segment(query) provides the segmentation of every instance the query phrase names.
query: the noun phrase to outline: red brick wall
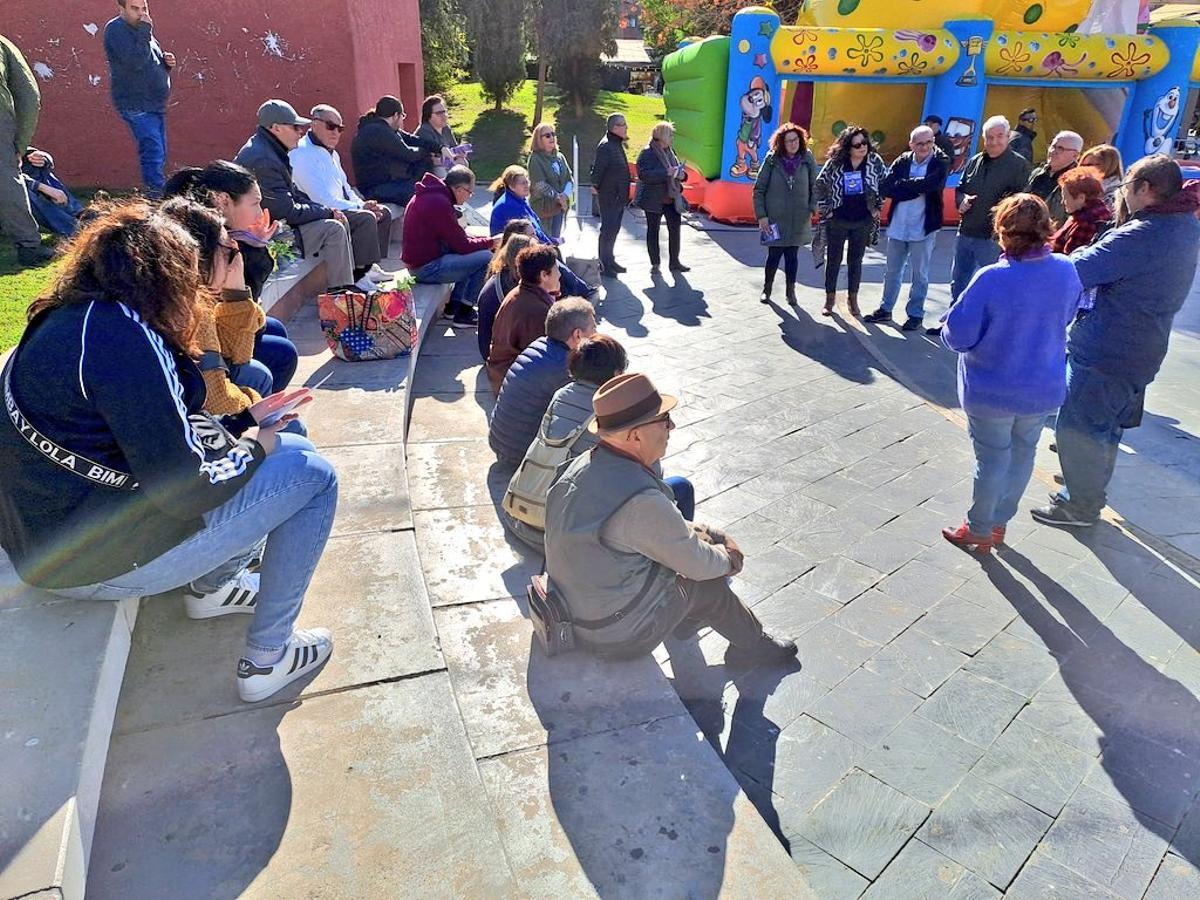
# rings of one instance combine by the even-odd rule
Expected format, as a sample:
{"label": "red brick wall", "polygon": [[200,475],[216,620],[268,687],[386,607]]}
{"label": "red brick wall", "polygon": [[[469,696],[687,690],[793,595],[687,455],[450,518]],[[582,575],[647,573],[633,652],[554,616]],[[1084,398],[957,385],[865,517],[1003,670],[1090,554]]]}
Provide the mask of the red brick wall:
{"label": "red brick wall", "polygon": [[[291,102],[303,115],[317,102],[338,106],[351,129],[343,140],[346,153],[358,115],[384,93],[402,96],[413,128],[418,116],[423,73],[417,0],[205,0],[197,4],[158,0],[150,4],[159,43],[177,56],[168,111],[168,172],[181,165],[232,157],[254,128],[256,107],[264,100],[276,96]],[[40,3],[0,2],[0,32],[14,42],[39,73],[44,103],[34,142],[53,153],[60,172],[72,185],[130,187],[139,182],[136,154],[130,134],[112,108],[102,37],[105,23],[117,12],[115,0],[56,0]],[[400,85],[402,66],[410,83]]]}

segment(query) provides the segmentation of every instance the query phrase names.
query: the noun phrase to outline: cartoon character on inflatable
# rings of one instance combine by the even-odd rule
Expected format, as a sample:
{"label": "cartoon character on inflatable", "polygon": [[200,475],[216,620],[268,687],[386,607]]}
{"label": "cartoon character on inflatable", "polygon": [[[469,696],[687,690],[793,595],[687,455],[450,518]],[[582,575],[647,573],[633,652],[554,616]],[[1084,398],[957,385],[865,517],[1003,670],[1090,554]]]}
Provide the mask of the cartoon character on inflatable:
{"label": "cartoon character on inflatable", "polygon": [[752,80],[746,93],[740,98],[741,121],[736,138],[736,157],[729,174],[734,177],[746,176],[756,178],[759,170],[759,150],[763,141],[763,124],[771,124],[772,117],[771,97],[764,80],[756,75]]}
{"label": "cartoon character on inflatable", "polygon": [[1159,98],[1154,107],[1144,112],[1145,153],[1150,155],[1170,152],[1167,136],[1171,131],[1180,113],[1180,88],[1173,86]]}

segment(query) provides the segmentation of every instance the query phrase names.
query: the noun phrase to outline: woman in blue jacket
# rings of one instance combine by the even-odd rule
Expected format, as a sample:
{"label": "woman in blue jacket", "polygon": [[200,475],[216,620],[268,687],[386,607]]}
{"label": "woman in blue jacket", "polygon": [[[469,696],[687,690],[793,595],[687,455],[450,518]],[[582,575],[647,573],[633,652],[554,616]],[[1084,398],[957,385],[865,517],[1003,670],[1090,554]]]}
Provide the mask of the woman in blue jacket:
{"label": "woman in blue jacket", "polygon": [[[204,248],[170,215],[141,200],[100,211],[70,246],[52,292],[30,305],[28,326],[3,375],[8,410],[0,421],[0,539],[23,582],[74,600],[122,600],[183,589],[187,613],[193,619],[252,612],[244,653],[237,666],[238,693],[247,702],[259,701],[320,666],[333,650],[329,631],[293,629],[307,588],[330,532],[337,499],[336,474],[304,438],[279,432],[310,393],[306,390],[270,395],[234,416],[215,417],[203,411],[206,384],[192,359],[197,309],[222,282],[235,247],[216,212],[177,198],[169,203],[193,205],[190,215],[211,217]],[[207,285],[198,270],[201,252],[217,260]],[[261,555],[261,571],[251,574],[246,566]]]}
{"label": "woman in blue jacket", "polygon": [[943,536],[955,545],[985,553],[1004,541],[1007,522],[1014,516],[1032,473],[1038,439],[1049,414],[1059,408],[1066,395],[1066,334],[1084,290],[1069,258],[1051,252],[1047,245],[1052,229],[1047,205],[1038,197],[1023,192],[1004,199],[995,209],[994,223],[1003,255],[998,262],[979,270],[946,315],[942,330],[943,343],[958,354],[958,393],[967,421],[976,459],[972,503],[961,526],[943,529]]}

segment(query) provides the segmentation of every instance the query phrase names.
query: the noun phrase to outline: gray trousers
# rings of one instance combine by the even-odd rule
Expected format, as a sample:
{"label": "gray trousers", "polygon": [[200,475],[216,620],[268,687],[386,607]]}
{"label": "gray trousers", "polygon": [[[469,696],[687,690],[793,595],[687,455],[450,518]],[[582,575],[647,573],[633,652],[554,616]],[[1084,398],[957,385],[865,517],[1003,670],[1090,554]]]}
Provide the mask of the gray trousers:
{"label": "gray trousers", "polygon": [[354,267],[360,269],[367,268],[384,257],[387,251],[391,224],[390,213],[381,221],[377,221],[373,213],[365,210],[346,210],[345,214],[350,228],[350,238],[353,250]]}
{"label": "gray trousers", "polygon": [[[333,219],[326,219],[303,224],[298,227],[303,245],[305,258],[318,258],[326,264],[327,281],[328,287],[338,287],[350,285],[355,281],[353,274],[354,265],[350,237],[345,226]],[[373,215],[371,233],[375,234]]]}
{"label": "gray trousers", "polygon": [[18,249],[35,250],[41,246],[40,232],[31,210],[21,173],[14,142],[15,136],[11,123],[0,121],[0,229],[11,238]]}

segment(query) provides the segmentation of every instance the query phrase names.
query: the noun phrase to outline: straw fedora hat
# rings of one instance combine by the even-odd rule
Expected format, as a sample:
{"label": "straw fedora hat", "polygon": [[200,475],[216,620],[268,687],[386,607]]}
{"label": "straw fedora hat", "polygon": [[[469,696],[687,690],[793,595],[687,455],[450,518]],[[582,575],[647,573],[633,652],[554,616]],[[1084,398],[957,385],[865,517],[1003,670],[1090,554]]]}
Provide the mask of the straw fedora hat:
{"label": "straw fedora hat", "polygon": [[647,376],[639,373],[628,373],[612,378],[599,388],[593,396],[595,417],[589,425],[589,431],[602,436],[619,433],[648,423],[673,409],[677,404],[677,398],[659,393]]}

